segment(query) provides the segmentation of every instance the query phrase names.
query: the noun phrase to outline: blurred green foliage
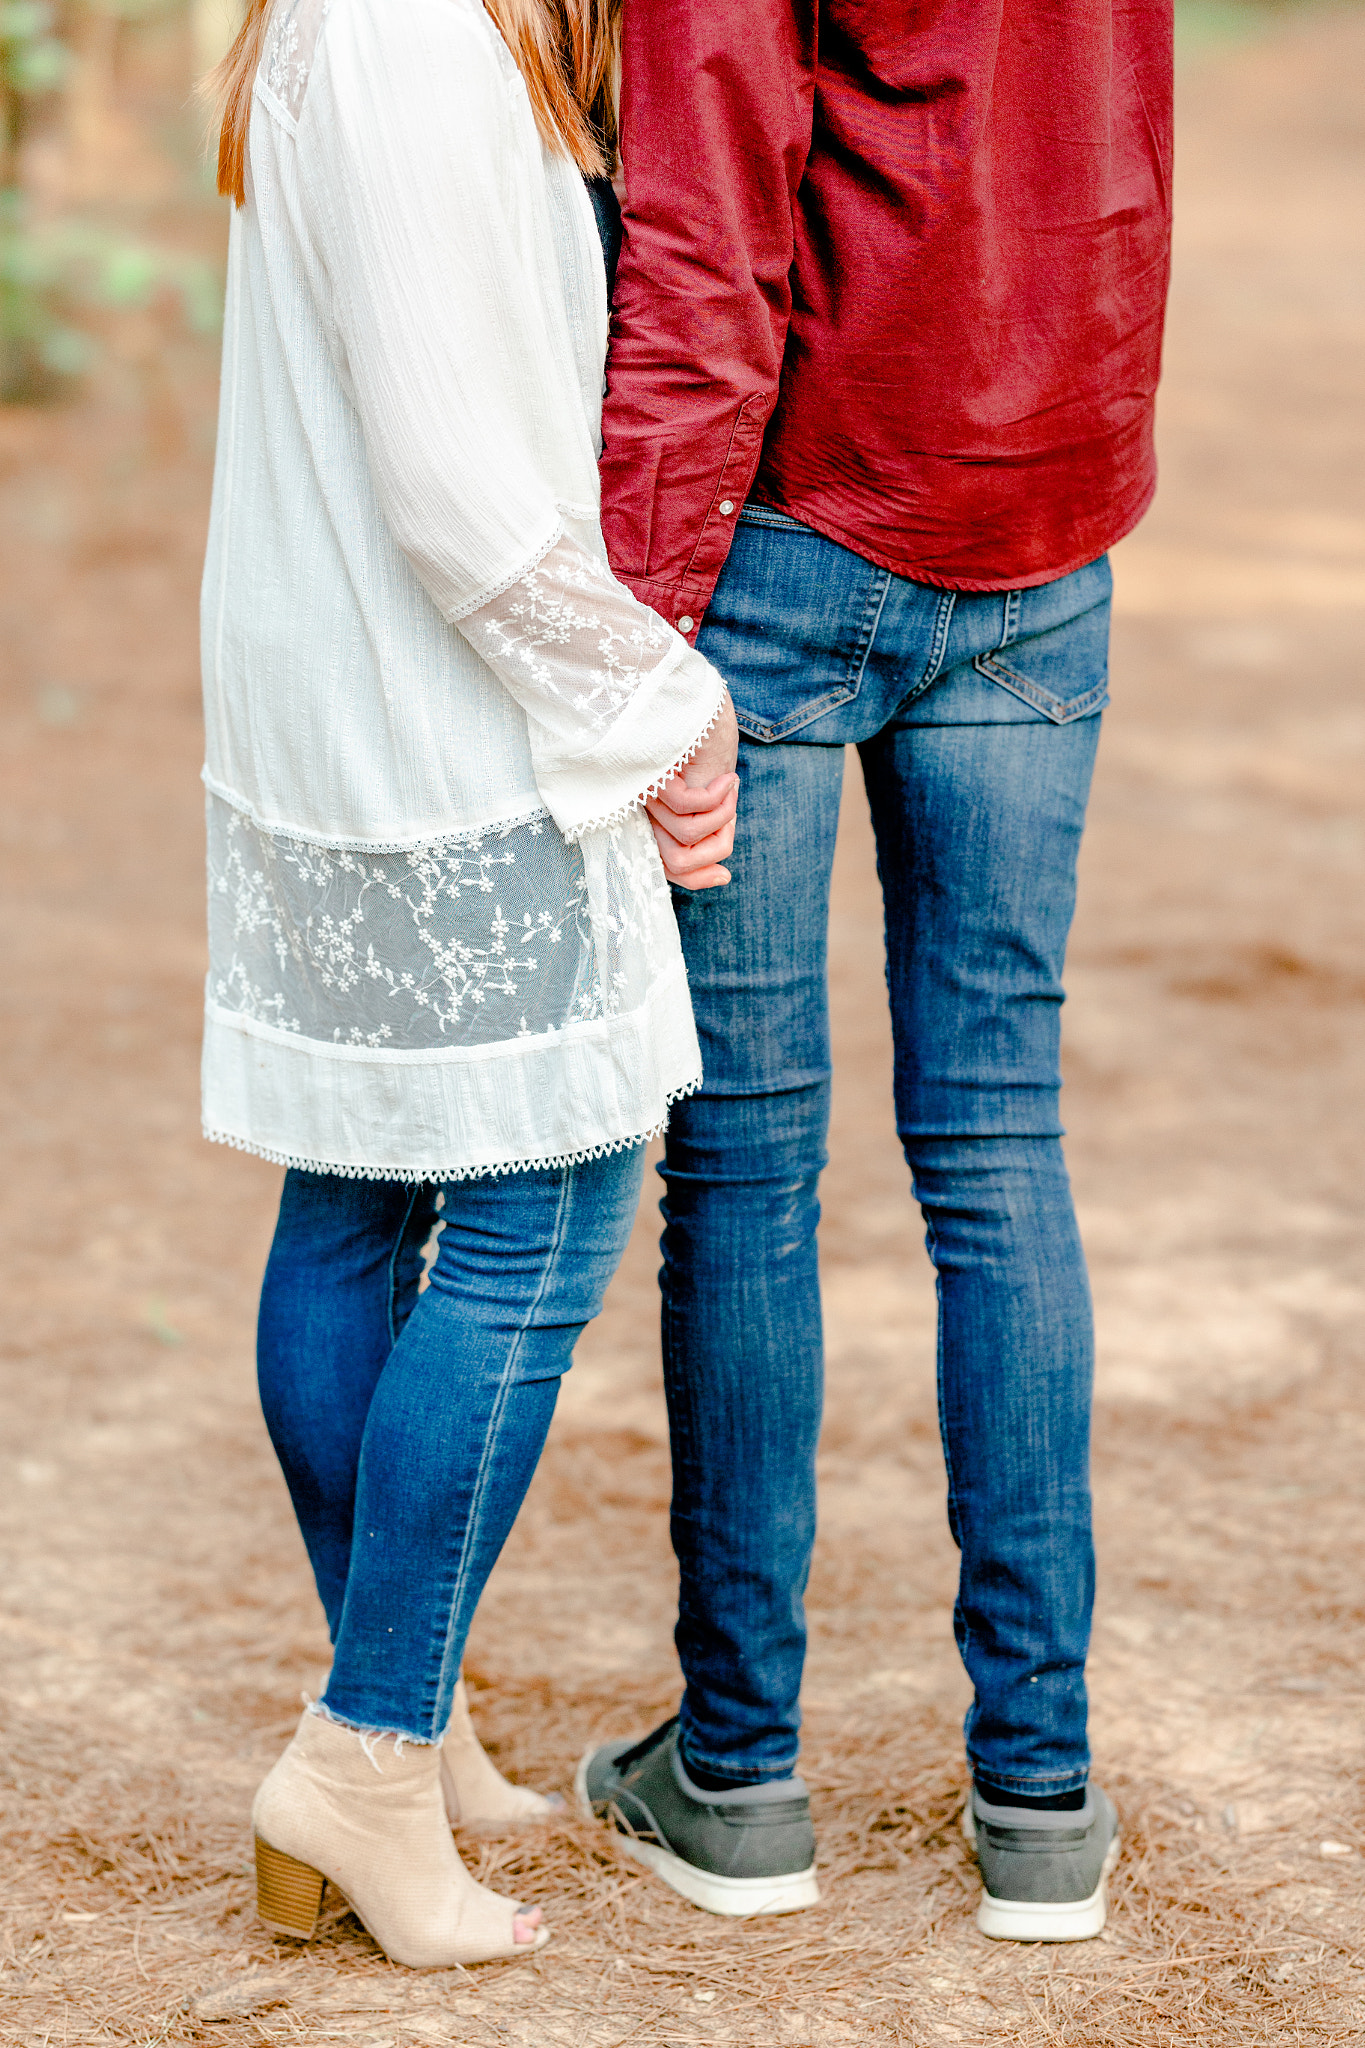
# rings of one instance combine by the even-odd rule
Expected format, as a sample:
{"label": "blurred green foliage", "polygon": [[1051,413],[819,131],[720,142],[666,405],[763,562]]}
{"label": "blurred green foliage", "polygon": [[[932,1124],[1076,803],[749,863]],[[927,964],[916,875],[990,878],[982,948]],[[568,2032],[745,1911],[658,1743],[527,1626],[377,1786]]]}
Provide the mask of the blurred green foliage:
{"label": "blurred green foliage", "polygon": [[143,310],[168,294],[182,322],[194,333],[213,333],[220,319],[221,287],[216,268],[202,259],[134,240],[106,226],[73,217],[35,224],[25,221],[22,194],[0,193],[0,402],[37,396],[88,371],[97,357],[102,317]]}
{"label": "blurred green foliage", "polygon": [[[135,236],[109,220],[75,215],[39,217],[22,185],[23,147],[33,120],[69,84],[76,62],[48,0],[0,0],[0,404],[58,395],[94,365],[117,317],[155,307],[191,333],[213,332],[220,318],[221,282],[213,263]],[[93,0],[102,15],[138,22],[182,8],[186,0]]]}
{"label": "blurred green foliage", "polygon": [[53,10],[41,0],[5,0],[0,6],[0,83],[5,91],[7,122],[18,123],[25,100],[57,88],[66,77],[70,62],[69,53],[55,32]]}
{"label": "blurred green foliage", "polygon": [[64,326],[51,307],[45,305],[28,254],[22,220],[23,204],[18,185],[20,152],[33,102],[59,89],[72,67],[70,53],[56,34],[53,10],[42,0],[0,0],[0,400],[32,378],[32,370],[40,365],[54,375],[75,375],[84,362],[85,337]]}
{"label": "blurred green foliage", "polygon": [[[1175,47],[1177,60],[1195,59],[1208,50],[1257,37],[1300,15],[1322,6],[1324,0],[1175,0]],[[1360,0],[1346,0],[1346,4],[1360,4]]]}

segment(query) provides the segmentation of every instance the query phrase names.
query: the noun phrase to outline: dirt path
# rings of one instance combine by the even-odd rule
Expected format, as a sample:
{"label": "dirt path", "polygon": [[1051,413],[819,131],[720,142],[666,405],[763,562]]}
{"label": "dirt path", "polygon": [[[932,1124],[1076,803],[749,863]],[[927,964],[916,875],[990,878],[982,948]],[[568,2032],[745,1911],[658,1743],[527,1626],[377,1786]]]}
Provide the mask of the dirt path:
{"label": "dirt path", "polygon": [[[150,453],[135,415],[0,416],[4,1100],[0,1720],[6,1824],[0,2040],[37,2044],[157,2041],[576,2044],[997,2042],[1098,2044],[1349,2042],[1365,2037],[1362,1656],[1365,878],[1365,388],[1365,15],[1343,11],[1201,60],[1184,73],[1180,240],[1157,513],[1120,554],[1115,679],[1070,978],[1068,1125],[1101,1322],[1097,1474],[1103,1577],[1093,1670],[1098,1765],[1122,1799],[1129,1843],[1106,1939],[1075,1952],[990,1948],[970,1926],[971,1875],[955,1831],[964,1689],[948,1630],[953,1571],[932,1402],[932,1293],[891,1125],[878,908],[860,792],[847,801],[836,910],[837,1124],[824,1239],[831,1366],[805,1766],[818,1791],[826,1905],[802,1918],[733,1929],[676,1904],[577,1825],[489,1862],[554,1908],[557,1941],[537,1967],[417,1977],[387,1968],[349,1919],[302,1956],[263,1937],[250,1912],[245,1802],[325,1664],[326,1644],[253,1398],[250,1324],[278,1174],[199,1142],[195,1107],[201,904],[194,598],[205,501],[207,379],[180,454]],[[532,1498],[484,1606],[470,1654],[480,1723],[514,1773],[562,1786],[587,1735],[631,1728],[673,1699],[666,1454],[656,1360],[651,1213],[570,1381]]]}

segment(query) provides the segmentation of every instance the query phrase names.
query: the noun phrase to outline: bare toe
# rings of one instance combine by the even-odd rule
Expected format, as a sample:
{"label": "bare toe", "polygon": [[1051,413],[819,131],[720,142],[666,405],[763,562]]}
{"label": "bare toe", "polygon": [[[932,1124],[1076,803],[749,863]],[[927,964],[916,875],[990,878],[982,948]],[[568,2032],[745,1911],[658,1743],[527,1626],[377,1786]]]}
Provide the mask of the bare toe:
{"label": "bare toe", "polygon": [[514,1940],[517,1945],[524,1945],[534,1941],[536,1933],[540,1926],[543,1918],[542,1909],[538,1907],[521,1910],[514,1917],[513,1926]]}

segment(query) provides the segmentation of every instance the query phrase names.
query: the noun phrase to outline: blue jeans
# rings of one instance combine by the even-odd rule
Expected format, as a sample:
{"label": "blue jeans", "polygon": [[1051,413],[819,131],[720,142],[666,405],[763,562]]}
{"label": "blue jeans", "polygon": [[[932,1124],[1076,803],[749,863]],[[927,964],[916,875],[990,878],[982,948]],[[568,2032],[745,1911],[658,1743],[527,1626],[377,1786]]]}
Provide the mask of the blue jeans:
{"label": "blue jeans", "polygon": [[[259,1384],[265,1419],[284,1472],[336,1648],[323,1706],[342,1721],[434,1743],[446,1729],[469,1623],[533,1475],[577,1336],[596,1313],[628,1239],[643,1177],[644,1147],[638,1146],[581,1164],[450,1183],[413,1185],[289,1171],[262,1291],[258,1337]],[[441,1223],[429,1286],[419,1293],[423,1247]]]}
{"label": "blue jeans", "polygon": [[993,595],[944,592],[900,579],[774,512],[746,509],[700,641],[730,684],[745,738],[733,881],[728,889],[676,898],[704,1059],[704,1088],[673,1111],[665,1159],[662,1331],[675,1472],[672,1533],[681,1573],[677,1643],[685,1681],[680,1737],[692,1764],[743,1783],[788,1774],[796,1757],[823,1366],[816,1240],[831,1075],[825,961],[829,886],[846,741],[858,744],[878,847],[894,1035],[896,1118],[938,1278],[940,1411],[951,1531],[962,1553],[955,1636],[976,1694],[965,1724],[969,1759],[983,1785],[1041,1796],[1077,1789],[1087,1778],[1085,1667],[1094,1583],[1088,1468],[1093,1343],[1088,1283],[1059,1137],[1059,1013],[1078,852],[1106,688],[1110,577],[1104,560],[1043,588]]}

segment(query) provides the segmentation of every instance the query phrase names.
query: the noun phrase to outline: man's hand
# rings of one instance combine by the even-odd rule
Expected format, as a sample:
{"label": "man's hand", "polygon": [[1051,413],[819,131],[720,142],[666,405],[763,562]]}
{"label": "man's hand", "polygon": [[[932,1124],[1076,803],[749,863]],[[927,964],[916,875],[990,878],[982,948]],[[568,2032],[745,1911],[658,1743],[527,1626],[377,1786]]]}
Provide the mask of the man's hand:
{"label": "man's hand", "polygon": [[728,691],[716,722],[680,775],[673,776],[658,795],[647,800],[646,807],[668,880],[676,886],[696,890],[728,884],[732,876],[720,863],[732,852],[739,781],[735,769],[738,751],[738,727]]}

